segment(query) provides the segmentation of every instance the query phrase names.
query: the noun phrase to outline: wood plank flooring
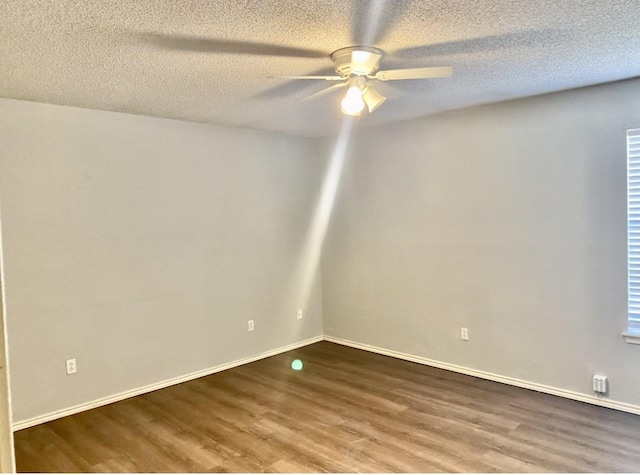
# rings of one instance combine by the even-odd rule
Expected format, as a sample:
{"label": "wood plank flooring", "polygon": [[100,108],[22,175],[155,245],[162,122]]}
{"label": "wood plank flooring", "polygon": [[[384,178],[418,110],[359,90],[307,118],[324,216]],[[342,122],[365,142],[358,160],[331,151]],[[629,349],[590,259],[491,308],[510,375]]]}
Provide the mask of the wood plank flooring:
{"label": "wood plank flooring", "polygon": [[[640,417],[369,353],[322,341],[304,348],[247,365],[17,432],[15,438],[18,471],[24,472],[424,472],[640,472]],[[289,367],[295,357],[304,361],[304,369],[297,373]]]}

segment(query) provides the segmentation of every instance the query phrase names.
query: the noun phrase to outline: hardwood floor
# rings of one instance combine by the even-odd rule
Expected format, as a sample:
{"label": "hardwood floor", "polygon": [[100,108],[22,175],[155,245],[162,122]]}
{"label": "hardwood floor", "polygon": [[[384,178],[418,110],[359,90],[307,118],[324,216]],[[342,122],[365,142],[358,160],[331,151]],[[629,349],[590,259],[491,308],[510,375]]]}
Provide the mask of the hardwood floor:
{"label": "hardwood floor", "polygon": [[[479,472],[609,472],[640,471],[640,417],[369,353],[326,342],[321,342],[295,351],[17,432],[15,438],[18,471],[26,472],[237,472]],[[289,367],[295,357],[304,361],[304,369],[297,373]]]}

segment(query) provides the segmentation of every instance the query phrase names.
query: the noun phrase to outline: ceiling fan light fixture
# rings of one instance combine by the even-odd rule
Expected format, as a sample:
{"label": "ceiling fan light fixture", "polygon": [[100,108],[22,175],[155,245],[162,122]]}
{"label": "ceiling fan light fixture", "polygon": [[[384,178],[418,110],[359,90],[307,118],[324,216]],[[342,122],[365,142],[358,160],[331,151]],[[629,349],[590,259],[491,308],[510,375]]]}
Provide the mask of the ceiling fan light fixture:
{"label": "ceiling fan light fixture", "polygon": [[453,71],[450,66],[383,70],[379,70],[380,62],[383,56],[383,52],[375,47],[367,46],[349,46],[335,51],[330,56],[334,65],[335,75],[276,76],[285,79],[298,79],[336,81],[336,84],[319,91],[304,99],[304,101],[326,95],[340,88],[348,88],[346,93],[341,102],[341,111],[344,115],[359,117],[366,106],[369,113],[373,113],[388,99],[371,86],[379,81],[383,82],[387,81],[429,79],[450,77]]}
{"label": "ceiling fan light fixture", "polygon": [[373,112],[377,109],[385,102],[387,98],[381,94],[371,86],[368,86],[362,94],[362,98],[367,106],[369,113]]}
{"label": "ceiling fan light fixture", "polygon": [[365,103],[361,89],[357,86],[350,86],[347,92],[341,103],[341,110],[344,114],[352,116],[359,116],[365,107]]}

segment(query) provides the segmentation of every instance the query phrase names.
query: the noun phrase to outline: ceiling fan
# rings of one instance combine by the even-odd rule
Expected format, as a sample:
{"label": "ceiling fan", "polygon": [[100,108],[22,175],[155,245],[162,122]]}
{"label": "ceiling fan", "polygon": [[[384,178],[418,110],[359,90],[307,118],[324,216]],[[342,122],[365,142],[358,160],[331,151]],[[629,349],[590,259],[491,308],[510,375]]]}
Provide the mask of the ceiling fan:
{"label": "ceiling fan", "polygon": [[336,81],[339,82],[308,97],[303,100],[311,100],[347,87],[347,91],[341,103],[341,110],[344,114],[352,116],[359,116],[367,106],[369,114],[373,112],[385,102],[386,97],[379,93],[373,86],[376,81],[387,81],[417,79],[445,78],[451,76],[453,72],[452,67],[429,67],[388,70],[378,70],[380,60],[383,55],[382,51],[374,47],[362,46],[350,46],[335,51],[330,56],[337,74],[332,76],[272,76],[278,78],[300,80],[317,80]]}
{"label": "ceiling fan", "polygon": [[[329,94],[346,87],[347,91],[341,103],[341,111],[347,115],[358,116],[367,108],[370,114],[383,104],[388,99],[374,87],[375,83],[399,80],[444,78],[452,76],[453,71],[451,67],[428,67],[390,70],[379,70],[379,65],[384,53],[380,49],[369,46],[350,46],[333,51],[330,55],[336,75],[272,76],[272,78],[335,81],[335,84],[304,99],[305,101]],[[295,47],[238,40],[232,40],[183,35],[172,35],[148,33],[135,34],[145,42],[164,49],[181,51],[258,56],[320,59],[327,57],[327,53],[321,50],[303,47]],[[458,45],[458,43],[446,43],[401,49],[391,52],[396,57],[401,57],[409,51],[412,56],[423,51],[430,55],[443,49],[448,50],[454,47],[465,49],[476,43]],[[503,37],[499,36],[491,40],[500,42],[505,41]],[[271,91],[283,89],[280,85]]]}

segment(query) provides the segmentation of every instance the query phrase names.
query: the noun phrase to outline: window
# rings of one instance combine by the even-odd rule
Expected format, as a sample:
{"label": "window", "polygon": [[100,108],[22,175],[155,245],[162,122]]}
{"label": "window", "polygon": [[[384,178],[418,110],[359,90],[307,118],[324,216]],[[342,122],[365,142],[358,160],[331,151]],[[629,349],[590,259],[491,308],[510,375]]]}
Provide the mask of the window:
{"label": "window", "polygon": [[[629,129],[627,133],[627,231],[628,253],[628,330],[625,334],[628,342],[640,343],[640,129]],[[629,341],[635,337],[638,341]]]}

